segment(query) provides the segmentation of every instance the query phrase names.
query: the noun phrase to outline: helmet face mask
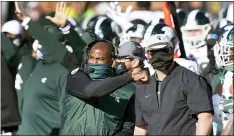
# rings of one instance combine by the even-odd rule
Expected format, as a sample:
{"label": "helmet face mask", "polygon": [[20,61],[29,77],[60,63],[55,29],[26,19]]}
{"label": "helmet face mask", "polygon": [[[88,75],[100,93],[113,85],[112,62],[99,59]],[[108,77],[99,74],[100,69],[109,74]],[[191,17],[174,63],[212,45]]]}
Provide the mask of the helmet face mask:
{"label": "helmet face mask", "polygon": [[181,27],[181,31],[183,35],[183,40],[186,46],[190,46],[190,48],[198,48],[202,46],[206,45],[206,44],[205,40],[207,36],[211,30],[212,29],[210,24],[205,24],[207,25],[199,25],[191,27],[192,26],[183,26]]}
{"label": "helmet face mask", "polygon": [[233,61],[234,53],[234,48],[233,43],[228,43],[228,41],[224,39],[221,39],[219,43],[216,44],[214,50],[216,54],[215,56],[217,57],[217,61],[223,66],[228,66],[234,64],[234,59]]}
{"label": "helmet face mask", "polygon": [[234,44],[233,46],[234,42],[234,28],[233,26],[229,27],[228,25],[228,28],[224,32],[221,37],[220,41],[216,43],[216,45],[214,47],[214,54],[216,58],[217,63],[218,63],[223,66],[225,67],[228,66],[234,65]]}

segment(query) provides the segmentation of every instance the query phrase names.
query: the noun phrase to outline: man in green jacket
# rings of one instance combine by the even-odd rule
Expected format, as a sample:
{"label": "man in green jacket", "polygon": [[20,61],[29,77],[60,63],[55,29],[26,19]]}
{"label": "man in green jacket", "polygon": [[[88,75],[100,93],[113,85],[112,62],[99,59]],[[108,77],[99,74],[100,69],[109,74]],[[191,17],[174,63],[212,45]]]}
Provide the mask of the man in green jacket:
{"label": "man in green jacket", "polygon": [[[27,80],[24,85],[23,92],[23,98],[24,98],[22,106],[22,122],[19,127],[17,134],[20,135],[58,135],[59,130],[61,122],[61,118],[60,114],[61,108],[61,100],[62,94],[65,90],[66,79],[68,71],[59,63],[47,52],[46,52],[37,39],[34,43],[37,47],[37,53],[39,60],[35,68]],[[52,29],[51,31],[49,26],[47,29],[48,32],[57,32]],[[58,35],[55,33],[53,33],[53,35]]]}
{"label": "man in green jacket", "polygon": [[[49,34],[38,25],[25,16],[16,4],[16,12],[19,19],[23,21],[23,25],[35,38],[39,40],[47,52],[48,51],[59,62],[68,69],[74,69],[69,73],[66,88],[68,94],[65,94],[63,102],[64,103],[63,112],[63,122],[62,135],[113,135],[133,135],[134,127],[134,95],[135,88],[130,82],[143,80],[145,76],[139,69],[131,69],[131,72],[122,75],[117,77],[113,77],[115,74],[112,66],[116,53],[112,43],[104,40],[96,40],[88,45],[87,52],[87,63],[84,64],[84,68],[79,65],[75,70],[74,67],[80,63],[75,60],[76,57],[72,54],[64,50],[64,46],[56,40],[54,36]],[[54,18],[49,18],[60,27],[65,27],[66,17],[64,14],[66,6],[62,3],[57,5],[56,13]],[[56,45],[56,52],[50,45]],[[64,19],[65,21],[61,24],[57,23]],[[63,18],[57,17],[62,14]],[[106,86],[100,83],[106,83]],[[109,83],[109,81],[113,81],[114,82]],[[86,73],[88,73],[88,78],[86,74]],[[113,86],[109,86],[112,83]]]}
{"label": "man in green jacket", "polygon": [[32,55],[32,43],[29,38],[27,38],[23,40],[20,47],[17,51],[17,56],[19,56],[19,62],[16,76],[15,83],[15,87],[17,95],[18,104],[20,113],[22,112],[23,94],[23,88],[26,81],[27,80],[34,69],[36,65],[37,61]]}
{"label": "man in green jacket", "polygon": [[3,48],[2,47],[1,54],[1,134],[7,133],[10,132],[16,132],[21,121],[20,115],[18,109],[17,103],[17,99],[14,88],[14,81],[11,74],[8,66],[7,65],[7,58],[4,53],[5,52],[10,53],[7,55],[12,56],[9,54],[14,53],[14,50],[10,50],[11,49],[10,47],[13,46],[14,46],[11,42],[5,35],[6,34],[1,33],[1,40],[2,40],[1,44],[2,46],[1,47],[5,46],[9,46],[9,48],[9,50],[3,50]]}
{"label": "man in green jacket", "polygon": [[32,48],[33,38],[29,37],[26,37],[26,35],[23,31],[23,28],[19,22],[15,20],[13,20],[6,22],[3,26],[3,31],[7,38],[14,44],[10,45],[4,44],[2,47],[3,51],[6,55],[8,62],[8,63],[13,64],[15,71],[13,76],[15,77],[15,87],[17,95],[18,105],[20,113],[21,113],[22,109],[23,97],[23,89],[24,84],[36,65],[36,59],[32,57]]}

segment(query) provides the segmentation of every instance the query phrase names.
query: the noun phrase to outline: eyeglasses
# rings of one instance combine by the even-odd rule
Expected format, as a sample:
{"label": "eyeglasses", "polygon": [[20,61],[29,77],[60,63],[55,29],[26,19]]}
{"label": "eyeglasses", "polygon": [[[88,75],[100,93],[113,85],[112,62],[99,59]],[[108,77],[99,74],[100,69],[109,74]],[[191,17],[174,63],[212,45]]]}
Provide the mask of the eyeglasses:
{"label": "eyeglasses", "polygon": [[127,56],[123,56],[121,57],[116,57],[118,58],[115,58],[121,62],[125,62],[134,60],[134,58]]}

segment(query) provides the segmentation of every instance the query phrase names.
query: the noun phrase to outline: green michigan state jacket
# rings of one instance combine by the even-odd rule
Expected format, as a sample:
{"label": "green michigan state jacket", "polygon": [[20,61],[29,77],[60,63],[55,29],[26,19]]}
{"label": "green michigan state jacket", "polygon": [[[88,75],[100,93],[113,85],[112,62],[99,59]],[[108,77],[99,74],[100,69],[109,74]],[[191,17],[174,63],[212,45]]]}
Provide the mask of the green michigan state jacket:
{"label": "green michigan state jacket", "polygon": [[[126,86],[109,95],[102,97],[98,99],[94,99],[87,101],[65,94],[63,101],[64,105],[63,109],[64,121],[62,130],[62,134],[70,135],[68,134],[83,135],[111,135],[116,132],[121,130],[124,116],[124,112],[126,107],[129,102],[131,97],[136,89],[130,84]],[[28,27],[28,31],[32,34],[35,39],[38,39],[41,45],[59,62],[68,69],[71,70],[74,66],[79,64],[79,61],[75,60],[76,56],[74,56],[70,53],[63,48],[65,48],[62,44],[57,41],[55,37],[43,30],[39,25],[29,19],[25,26]],[[81,41],[80,44],[75,46],[83,47],[87,44]],[[70,46],[74,49],[73,45]]]}
{"label": "green michigan state jacket", "polygon": [[54,130],[59,129],[61,121],[60,111],[61,109],[60,102],[62,93],[65,89],[66,79],[68,71],[60,63],[53,61],[49,62],[45,62],[42,60],[37,63],[37,64],[31,75],[29,77],[24,85],[23,91],[24,91],[23,95],[24,101],[23,99],[22,118],[22,122],[17,133],[19,135],[47,135],[51,134]]}
{"label": "green michigan state jacket", "polygon": [[29,76],[32,72],[34,69],[36,65],[37,61],[36,59],[32,57],[32,43],[31,43],[27,40],[26,40],[21,44],[23,44],[20,49],[18,49],[17,53],[19,57],[19,62],[18,66],[17,71],[15,82],[15,87],[17,94],[18,105],[20,113],[22,112],[23,102],[23,88],[25,83]]}

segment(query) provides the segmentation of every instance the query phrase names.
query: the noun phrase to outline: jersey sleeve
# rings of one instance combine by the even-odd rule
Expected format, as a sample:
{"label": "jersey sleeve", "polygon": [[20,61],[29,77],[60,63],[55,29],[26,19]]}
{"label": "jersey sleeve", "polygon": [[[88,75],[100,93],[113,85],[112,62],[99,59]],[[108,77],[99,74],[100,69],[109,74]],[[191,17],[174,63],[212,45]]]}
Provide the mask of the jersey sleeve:
{"label": "jersey sleeve", "polygon": [[57,40],[56,36],[55,36],[52,34],[43,29],[40,25],[35,22],[34,23],[31,19],[28,24],[28,30],[32,35],[34,38],[38,40],[41,44],[51,55],[55,57],[57,61],[62,62],[62,61],[64,57],[66,52],[67,52],[66,47]]}
{"label": "jersey sleeve", "polygon": [[66,92],[71,95],[78,98],[89,99],[95,97],[99,97],[112,93],[118,89],[131,82],[132,80],[131,76],[127,73],[122,75],[109,78],[103,80],[99,80],[93,81],[95,80],[90,79],[89,75],[78,68],[76,69],[75,69],[70,73],[69,74],[67,78]]}
{"label": "jersey sleeve", "polygon": [[206,79],[200,76],[196,76],[198,77],[194,78],[193,82],[190,82],[189,86],[186,88],[188,89],[187,96],[187,102],[189,109],[192,115],[193,114],[197,114],[203,112],[211,112],[212,114],[214,113],[213,109],[212,94],[212,88],[211,86]]}
{"label": "jersey sleeve", "polygon": [[[24,21],[22,24],[26,30],[27,30],[31,33],[33,37],[39,41],[39,42],[47,52],[49,52],[51,56],[52,56],[66,68],[69,70],[72,69],[73,66],[78,65],[78,63],[76,57],[77,56],[71,55],[68,54],[72,54],[67,51],[67,50],[65,46],[61,43],[59,42],[55,35],[52,34],[43,29],[39,24],[29,19],[29,20],[26,26],[25,27]],[[73,61],[68,61],[71,60]]]}

